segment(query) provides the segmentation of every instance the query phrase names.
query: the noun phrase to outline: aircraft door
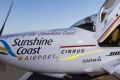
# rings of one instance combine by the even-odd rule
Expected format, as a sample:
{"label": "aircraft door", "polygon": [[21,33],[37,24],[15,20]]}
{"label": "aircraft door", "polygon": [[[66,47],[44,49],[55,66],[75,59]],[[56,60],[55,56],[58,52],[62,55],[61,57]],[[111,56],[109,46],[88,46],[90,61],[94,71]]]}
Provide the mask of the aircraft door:
{"label": "aircraft door", "polygon": [[109,36],[108,34],[108,37],[102,42],[98,44],[102,47],[120,47],[120,23],[112,32]]}
{"label": "aircraft door", "polygon": [[119,17],[120,13],[120,9],[119,11],[120,3],[119,5],[120,0],[107,0],[102,7],[99,12],[97,16],[97,19],[95,24],[96,26],[96,36],[98,43],[102,43],[114,30],[118,26],[120,22],[119,23],[120,19],[120,15]]}

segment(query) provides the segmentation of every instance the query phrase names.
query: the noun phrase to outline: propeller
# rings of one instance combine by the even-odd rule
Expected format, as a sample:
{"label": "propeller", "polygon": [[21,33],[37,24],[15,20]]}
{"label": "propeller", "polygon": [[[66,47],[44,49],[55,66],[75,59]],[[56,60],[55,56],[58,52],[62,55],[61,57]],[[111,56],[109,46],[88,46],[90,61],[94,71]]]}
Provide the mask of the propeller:
{"label": "propeller", "polygon": [[[13,4],[13,0],[12,1],[9,8],[8,12],[5,19],[0,31],[0,38],[2,34],[7,21],[11,12]],[[0,62],[0,71],[3,73],[7,72],[7,65],[1,61]]]}
{"label": "propeller", "polygon": [[13,1],[12,1],[8,12],[3,24],[1,29],[0,32],[0,37],[2,34],[7,21],[12,9],[13,3]]}

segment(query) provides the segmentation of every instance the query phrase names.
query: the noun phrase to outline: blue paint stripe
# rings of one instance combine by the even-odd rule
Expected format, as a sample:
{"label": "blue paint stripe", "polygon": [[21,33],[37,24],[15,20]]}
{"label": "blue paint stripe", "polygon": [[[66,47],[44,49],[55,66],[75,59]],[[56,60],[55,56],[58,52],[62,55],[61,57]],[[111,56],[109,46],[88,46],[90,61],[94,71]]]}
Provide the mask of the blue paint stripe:
{"label": "blue paint stripe", "polygon": [[8,44],[3,40],[0,40],[4,45],[10,55],[14,57],[17,57],[12,51]]}

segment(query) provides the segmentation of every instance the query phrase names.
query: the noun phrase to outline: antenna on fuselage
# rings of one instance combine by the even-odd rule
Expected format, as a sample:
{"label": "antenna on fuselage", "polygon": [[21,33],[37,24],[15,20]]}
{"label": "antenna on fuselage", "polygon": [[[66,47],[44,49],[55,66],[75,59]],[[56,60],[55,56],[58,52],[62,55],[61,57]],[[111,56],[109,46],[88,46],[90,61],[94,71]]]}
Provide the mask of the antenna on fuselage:
{"label": "antenna on fuselage", "polygon": [[12,9],[13,4],[13,0],[12,1],[10,5],[10,7],[5,19],[1,29],[0,32],[0,37],[2,34],[7,21]]}

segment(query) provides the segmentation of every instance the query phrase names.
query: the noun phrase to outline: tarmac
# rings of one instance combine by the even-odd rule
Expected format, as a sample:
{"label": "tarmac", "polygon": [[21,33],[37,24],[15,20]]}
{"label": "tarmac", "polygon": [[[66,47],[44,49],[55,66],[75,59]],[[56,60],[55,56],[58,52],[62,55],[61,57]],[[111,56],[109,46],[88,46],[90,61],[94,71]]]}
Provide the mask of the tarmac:
{"label": "tarmac", "polygon": [[18,80],[22,75],[26,73],[26,71],[18,68],[12,67],[14,66],[7,65],[3,63],[0,62],[0,80]]}
{"label": "tarmac", "polygon": [[84,74],[82,75],[71,75],[74,77],[71,79],[66,78],[64,79],[59,79],[50,77],[43,75],[42,75],[38,73],[34,73],[31,77],[28,78],[28,80],[119,80],[117,78],[113,77],[113,76],[108,74],[103,76],[98,77],[96,78],[90,79],[90,77]]}

